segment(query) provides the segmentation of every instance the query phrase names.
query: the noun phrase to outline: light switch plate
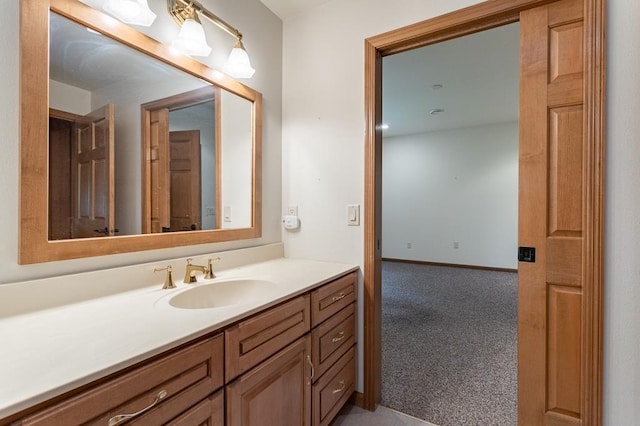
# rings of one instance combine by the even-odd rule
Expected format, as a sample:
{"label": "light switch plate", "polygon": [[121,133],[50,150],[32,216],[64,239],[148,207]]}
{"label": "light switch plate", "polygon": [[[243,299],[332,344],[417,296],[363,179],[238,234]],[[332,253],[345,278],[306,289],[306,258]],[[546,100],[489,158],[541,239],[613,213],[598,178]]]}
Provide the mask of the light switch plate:
{"label": "light switch plate", "polygon": [[360,224],[360,206],[356,204],[352,204],[347,206],[347,222],[348,226],[359,226]]}

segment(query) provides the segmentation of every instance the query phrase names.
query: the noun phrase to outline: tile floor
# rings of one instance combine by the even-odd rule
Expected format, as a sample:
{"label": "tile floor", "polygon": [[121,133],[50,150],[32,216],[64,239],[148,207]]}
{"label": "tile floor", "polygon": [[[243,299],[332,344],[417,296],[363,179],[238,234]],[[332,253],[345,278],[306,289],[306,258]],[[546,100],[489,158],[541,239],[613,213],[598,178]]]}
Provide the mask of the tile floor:
{"label": "tile floor", "polygon": [[433,424],[404,414],[379,405],[375,412],[371,412],[350,404],[346,404],[337,417],[333,420],[332,426],[420,426],[437,426]]}

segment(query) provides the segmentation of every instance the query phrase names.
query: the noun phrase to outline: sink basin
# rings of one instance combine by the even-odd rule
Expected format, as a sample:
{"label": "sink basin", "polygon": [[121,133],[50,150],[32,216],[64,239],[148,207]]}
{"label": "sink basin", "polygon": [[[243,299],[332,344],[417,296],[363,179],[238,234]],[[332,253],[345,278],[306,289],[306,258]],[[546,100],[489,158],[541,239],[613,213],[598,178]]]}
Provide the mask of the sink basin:
{"label": "sink basin", "polygon": [[214,282],[207,284],[202,284],[180,293],[170,299],[169,304],[174,307],[188,309],[218,308],[252,303],[260,300],[272,295],[277,288],[276,284],[270,281],[255,279],[239,279]]}

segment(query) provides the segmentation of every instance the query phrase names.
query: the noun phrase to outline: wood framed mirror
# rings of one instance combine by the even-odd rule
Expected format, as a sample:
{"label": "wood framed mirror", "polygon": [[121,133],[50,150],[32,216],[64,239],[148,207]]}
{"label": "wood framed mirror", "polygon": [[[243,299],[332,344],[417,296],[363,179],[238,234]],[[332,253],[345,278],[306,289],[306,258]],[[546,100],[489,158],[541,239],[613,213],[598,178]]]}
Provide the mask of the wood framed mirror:
{"label": "wood framed mirror", "polygon": [[[257,238],[261,236],[261,174],[262,94],[184,55],[101,12],[75,0],[21,0],[20,44],[21,82],[21,133],[19,263],[25,264],[208,243]],[[192,142],[188,157],[161,156],[164,180],[158,180],[158,158],[150,146],[158,140],[157,128],[151,128],[150,115],[170,99],[175,103],[162,107],[176,116],[162,124],[162,135]],[[69,104],[76,92],[89,99],[82,108]],[[152,218],[161,203],[169,208],[153,227]],[[180,170],[170,170],[172,162],[179,165],[190,162],[188,179]],[[164,149],[177,155],[186,144],[176,142]],[[91,71],[88,79],[76,74],[80,68]],[[153,76],[141,72],[142,63],[152,68]],[[95,73],[107,67],[109,75],[99,78]],[[180,217],[180,208],[189,205],[187,217]],[[113,71],[110,63],[119,63],[123,68]],[[104,50],[118,56],[100,56]],[[74,32],[78,38],[62,38]],[[166,195],[159,199],[158,188]],[[171,182],[175,200],[171,202]],[[151,85],[142,88],[140,80]],[[133,75],[139,80],[126,80]]]}

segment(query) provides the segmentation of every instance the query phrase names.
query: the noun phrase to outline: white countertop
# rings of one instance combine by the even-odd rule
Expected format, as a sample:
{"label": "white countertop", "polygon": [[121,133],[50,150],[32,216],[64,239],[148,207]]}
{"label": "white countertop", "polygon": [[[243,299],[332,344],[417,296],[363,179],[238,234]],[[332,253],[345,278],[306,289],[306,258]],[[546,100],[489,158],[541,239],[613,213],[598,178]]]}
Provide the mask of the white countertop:
{"label": "white countertop", "polygon": [[349,271],[357,270],[357,266],[337,263],[279,258],[263,262],[221,271],[214,280],[205,280],[198,274],[199,285],[232,279],[247,278],[269,280],[277,285],[272,294],[250,304],[208,309],[181,309],[169,305],[169,298],[198,284],[183,284],[180,275],[173,275],[178,289],[163,290],[157,285],[0,319],[0,420],[24,409],[85,384],[213,331],[297,294],[303,293]]}

